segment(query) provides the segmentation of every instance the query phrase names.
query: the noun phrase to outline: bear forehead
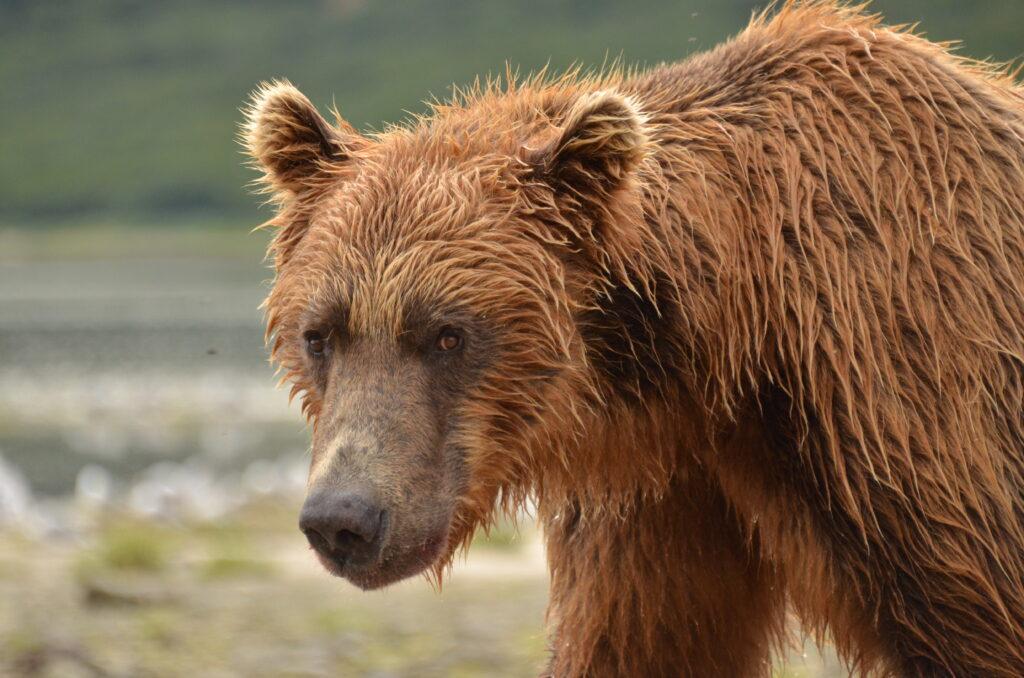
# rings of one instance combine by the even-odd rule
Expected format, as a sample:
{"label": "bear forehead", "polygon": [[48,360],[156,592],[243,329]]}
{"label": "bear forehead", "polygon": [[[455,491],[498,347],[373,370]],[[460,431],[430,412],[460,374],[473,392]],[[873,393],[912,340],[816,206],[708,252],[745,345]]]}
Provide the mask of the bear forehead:
{"label": "bear forehead", "polygon": [[426,162],[415,165],[383,167],[371,162],[357,177],[340,181],[316,200],[308,209],[309,228],[297,251],[301,259],[333,258],[343,253],[347,262],[356,256],[379,268],[382,264],[399,257],[411,260],[441,256],[455,257],[463,250],[482,250],[522,235],[519,216],[529,211],[520,193],[513,160],[505,158],[489,166],[481,164]]}
{"label": "bear forehead", "polygon": [[[528,292],[527,270],[511,270],[506,248],[482,234],[428,222],[423,228],[413,229],[412,234],[362,239],[348,230],[326,225],[311,232],[297,255],[282,273],[275,284],[300,317],[310,320],[342,314],[379,327],[396,327],[410,309],[433,313],[461,311],[475,314],[486,313]],[[460,238],[452,235],[453,230],[463,230]]]}

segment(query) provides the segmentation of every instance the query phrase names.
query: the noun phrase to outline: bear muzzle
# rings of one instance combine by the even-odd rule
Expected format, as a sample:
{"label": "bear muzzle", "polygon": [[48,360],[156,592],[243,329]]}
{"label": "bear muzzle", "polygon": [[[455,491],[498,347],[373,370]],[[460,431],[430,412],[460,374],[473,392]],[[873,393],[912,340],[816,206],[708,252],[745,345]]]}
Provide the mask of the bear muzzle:
{"label": "bear muzzle", "polygon": [[342,577],[362,589],[377,589],[421,572],[442,556],[447,545],[452,512],[398,506],[390,507],[379,498],[379,494],[368,485],[340,486],[328,483],[312,488],[300,512],[299,527],[322,566],[332,575]]}
{"label": "bear muzzle", "polygon": [[348,565],[358,566],[373,563],[378,559],[387,534],[388,516],[373,492],[365,488],[354,488],[345,490],[320,489],[310,494],[304,504],[300,514],[299,526],[312,547],[322,558],[326,558],[342,570]]}

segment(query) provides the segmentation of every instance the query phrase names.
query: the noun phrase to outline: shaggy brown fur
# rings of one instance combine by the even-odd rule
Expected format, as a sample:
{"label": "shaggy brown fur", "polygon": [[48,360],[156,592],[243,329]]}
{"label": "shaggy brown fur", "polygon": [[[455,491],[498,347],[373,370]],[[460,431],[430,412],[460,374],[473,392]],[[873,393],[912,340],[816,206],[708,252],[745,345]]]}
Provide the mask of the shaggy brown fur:
{"label": "shaggy brown fur", "polygon": [[480,524],[533,495],[548,537],[551,579],[552,676],[767,676],[770,648],[784,642],[784,608],[791,605],[807,630],[831,638],[860,672],[912,676],[1024,676],[1024,94],[1009,76],[848,7],[797,1],[756,19],[739,37],[706,54],[639,74],[565,78],[481,88],[417,121],[370,139],[325,123],[297,91],[282,84],[259,93],[246,138],[281,205],[273,251],[279,275],[267,305],[274,352],[316,423],[337,419],[328,379],[311,367],[301,339],[311,309],[328,304],[346,335],[390,346],[409,328],[410,309],[459,309],[487,349],[438,417],[446,470],[441,483],[454,507],[437,573]]}

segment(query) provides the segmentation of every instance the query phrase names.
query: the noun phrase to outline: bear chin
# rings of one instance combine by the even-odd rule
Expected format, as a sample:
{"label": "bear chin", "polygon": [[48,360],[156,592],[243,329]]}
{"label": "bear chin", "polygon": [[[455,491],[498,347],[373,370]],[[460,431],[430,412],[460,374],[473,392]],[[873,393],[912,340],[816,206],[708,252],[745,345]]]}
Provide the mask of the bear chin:
{"label": "bear chin", "polygon": [[364,591],[380,589],[423,572],[436,563],[444,556],[448,539],[447,529],[424,539],[417,547],[395,551],[387,548],[376,561],[368,563],[345,563],[315,551],[317,558],[326,571],[334,576],[342,578]]}

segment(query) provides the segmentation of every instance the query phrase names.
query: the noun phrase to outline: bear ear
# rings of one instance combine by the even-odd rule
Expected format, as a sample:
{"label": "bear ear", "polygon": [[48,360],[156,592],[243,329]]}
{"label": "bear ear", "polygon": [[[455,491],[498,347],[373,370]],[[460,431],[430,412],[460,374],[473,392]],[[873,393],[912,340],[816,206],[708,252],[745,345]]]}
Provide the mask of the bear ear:
{"label": "bear ear", "polygon": [[337,127],[328,123],[306,97],[287,81],[263,83],[253,94],[251,104],[244,110],[246,118],[241,136],[247,151],[263,174],[263,182],[269,191],[280,198],[298,194],[317,184],[317,179],[322,178],[330,168],[344,163],[354,152],[369,142],[339,117]]}
{"label": "bear ear", "polygon": [[568,191],[578,199],[605,197],[626,185],[632,173],[647,155],[649,142],[645,128],[647,120],[634,100],[613,90],[603,90],[583,95],[568,110],[554,132],[528,142],[523,149],[523,157],[534,169],[537,176],[552,185],[555,189]]}

